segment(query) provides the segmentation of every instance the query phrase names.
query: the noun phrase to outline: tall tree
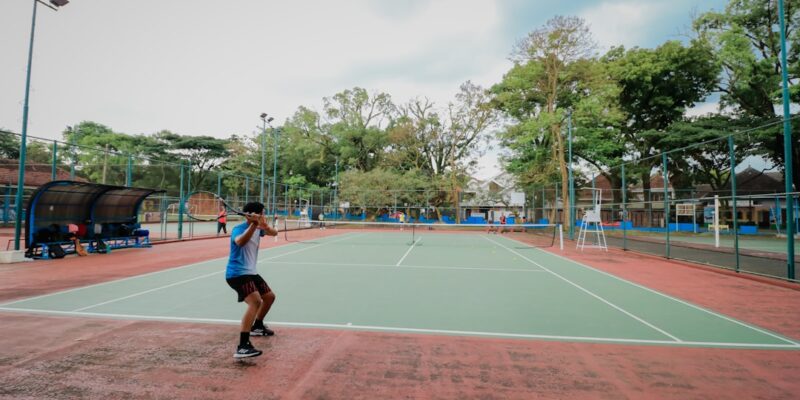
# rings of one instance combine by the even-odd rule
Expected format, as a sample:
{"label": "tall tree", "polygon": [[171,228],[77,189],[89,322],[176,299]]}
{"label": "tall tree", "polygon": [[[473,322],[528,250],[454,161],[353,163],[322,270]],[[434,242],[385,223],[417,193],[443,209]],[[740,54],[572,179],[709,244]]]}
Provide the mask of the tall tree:
{"label": "tall tree", "polygon": [[195,136],[181,135],[165,130],[155,134],[155,138],[160,142],[166,145],[169,153],[180,157],[180,158],[188,160],[188,166],[192,174],[191,181],[191,188],[208,189],[206,185],[210,183],[207,180],[211,170],[220,166],[226,159],[229,155],[227,147],[228,139],[221,139],[209,136]]}
{"label": "tall tree", "polygon": [[[568,100],[575,87],[574,75],[568,72],[580,61],[590,58],[595,47],[587,25],[582,18],[558,16],[549,20],[543,27],[531,32],[528,36],[517,43],[511,58],[515,65],[500,84],[492,90],[499,95],[500,108],[508,112],[526,118],[518,121],[522,131],[530,134],[528,142],[536,141],[540,144],[549,145],[551,154],[550,160],[555,162],[562,182],[568,181],[563,123]],[[568,185],[564,184],[562,188],[562,199],[568,198]],[[563,214],[565,224],[570,219],[570,210],[566,207]],[[543,159],[541,153],[533,159]]]}
{"label": "tall tree", "polygon": [[370,95],[365,89],[356,87],[336,94],[332,97],[323,99],[325,114],[329,120],[327,128],[330,135],[334,137],[338,146],[338,153],[345,165],[364,171],[367,171],[380,165],[384,149],[387,143],[387,135],[385,129],[395,111],[395,107],[387,93],[377,93]]}
{"label": "tall tree", "polygon": [[[452,203],[457,203],[469,168],[475,164],[475,156],[482,152],[482,145],[488,141],[487,130],[496,122],[496,111],[491,107],[489,93],[483,88],[468,81],[461,85],[454,101],[450,102],[445,110],[437,110],[435,104],[426,99],[414,99],[399,108],[400,117],[389,131],[393,151],[387,155],[388,160],[401,169],[417,169],[442,182],[445,175],[449,184]],[[456,219],[460,220],[460,215],[456,214]],[[436,199],[440,204],[443,199]]]}
{"label": "tall tree", "polygon": [[686,46],[676,41],[669,41],[654,49],[635,48],[625,51],[623,47],[614,48],[603,57],[604,61],[609,63],[612,75],[620,87],[619,105],[625,114],[625,122],[621,127],[627,143],[632,145],[634,152],[632,156],[641,160],[631,172],[638,173],[646,198],[650,190],[650,176],[653,169],[662,162],[656,155],[670,148],[661,147],[663,135],[669,135],[668,128],[675,122],[680,121],[686,110],[705,98],[716,86],[718,69],[709,46],[704,41],[698,40]]}
{"label": "tall tree", "polygon": [[[774,120],[783,113],[776,111],[776,105],[782,103],[780,49],[777,0],[731,0],[722,12],[713,11],[702,14],[694,22],[694,28],[699,38],[708,41],[714,48],[717,59],[724,71],[716,89],[722,93],[721,104],[744,114],[762,119],[762,122]],[[785,33],[787,40],[787,73],[789,77],[792,103],[800,103],[800,85],[796,85],[800,77],[800,23],[800,0],[785,0]],[[765,148],[769,148],[775,162],[784,165],[783,133],[781,129],[775,129],[761,136],[760,141]],[[800,135],[793,135],[793,171],[800,172]],[[800,173],[795,173],[793,185],[800,189]],[[796,120],[793,125],[795,131],[800,128],[800,124]]]}
{"label": "tall tree", "polygon": [[[531,184],[561,180],[561,199],[568,199],[568,177],[565,130],[567,110],[573,108],[577,111],[594,109],[599,120],[613,118],[614,106],[610,99],[614,93],[614,86],[601,66],[594,64],[592,60],[595,45],[585,21],[581,18],[558,16],[548,21],[543,27],[532,32],[516,46],[512,56],[515,65],[492,90],[495,95],[495,106],[506,113],[510,122],[500,137],[504,144],[510,148],[509,169],[520,177],[522,182]],[[566,207],[563,214],[564,224],[570,220],[570,210]],[[606,122],[595,121],[599,129],[605,129]],[[584,118],[593,118],[587,113]],[[550,217],[555,221],[555,213]]]}

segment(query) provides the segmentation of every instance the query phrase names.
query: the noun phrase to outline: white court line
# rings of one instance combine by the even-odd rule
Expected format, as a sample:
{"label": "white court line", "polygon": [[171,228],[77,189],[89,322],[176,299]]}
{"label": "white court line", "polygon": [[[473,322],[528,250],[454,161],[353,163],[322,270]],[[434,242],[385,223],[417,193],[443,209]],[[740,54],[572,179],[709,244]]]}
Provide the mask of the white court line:
{"label": "white court line", "polygon": [[[291,327],[314,328],[326,328],[347,330],[419,333],[428,334],[471,336],[479,336],[505,338],[539,339],[552,340],[619,343],[624,344],[650,344],[684,346],[707,346],[741,348],[766,348],[775,349],[798,350],[800,346],[794,345],[747,343],[715,342],[689,341],[678,342],[666,340],[631,339],[617,338],[528,334],[432,329],[410,328],[364,325],[267,321],[270,325]],[[241,320],[155,316],[131,314],[112,314],[85,312],[51,311],[32,309],[8,308],[0,307],[0,311],[4,311],[16,313],[29,313],[47,315],[58,315],[120,319],[148,320],[174,322],[216,323],[217,324],[236,325],[240,324]]]}
{"label": "white court line", "polygon": [[[164,269],[147,273],[99,283],[89,285],[65,290],[26,298],[20,299],[6,303],[0,304],[0,307],[3,307],[22,302],[40,299],[52,296],[69,293],[82,290],[106,285],[149,276],[164,273],[175,271],[197,266],[202,264],[214,262],[227,259],[230,256],[223,256],[186,265]],[[287,247],[296,245],[298,243],[290,243],[285,245],[272,248],[259,249],[259,252],[263,252],[267,250],[276,249],[282,249]]]}
{"label": "white court line", "polygon": [[133,294],[115,299],[80,308],[72,311],[78,312],[108,304],[139,296],[145,294],[166,288],[175,286],[179,285],[196,280],[201,279],[222,273],[223,271],[214,271],[214,272],[196,277],[151,289]]}
{"label": "white court line", "polygon": [[80,287],[65,290],[27,298],[21,299],[6,303],[0,304],[0,307],[5,307],[14,304],[27,301],[35,300],[52,296],[69,293],[82,290],[125,281],[129,280],[167,272],[175,271],[208,263],[219,261],[228,258],[228,256],[217,258],[203,261],[182,266],[176,267],[128,277],[110,281],[98,283]]}
{"label": "white court line", "polygon": [[793,344],[800,347],[798,342],[781,336],[776,334],[726,316],[685,301],[655,290],[624,279],[611,274],[557,254],[536,249],[548,255],[551,255],[590,270],[610,277],[620,281],[658,295],[698,310],[705,312],[714,316],[728,321],[753,330]]}
{"label": "white court line", "polygon": [[[216,271],[211,273],[200,276],[187,279],[166,285],[125,296],[77,309],[73,312],[78,312],[100,306],[128,299],[170,287],[176,286],[193,281],[209,277],[218,274],[226,272],[224,271]],[[327,242],[313,246],[296,250],[292,252],[286,253],[265,259],[266,260],[273,259],[318,247],[322,245],[341,241],[355,236],[349,236],[338,240]]]}
{"label": "white court line", "polygon": [[411,246],[409,248],[403,256],[395,265],[396,266],[400,266],[400,265],[404,259],[408,256],[413,249],[416,244],[421,240],[421,237],[416,240],[417,241],[412,242]]}
{"label": "white court line", "polygon": [[[41,295],[13,301],[8,303],[0,304],[0,307],[5,307],[14,304],[37,299],[68,293],[99,286],[126,281],[132,279],[173,271],[196,266],[202,264],[223,260],[229,257],[225,256],[179,267],[146,273],[147,274],[137,275],[111,281],[98,283],[92,285]],[[225,271],[215,271],[209,274],[191,278],[164,286],[147,290],[123,297],[81,308],[74,311],[79,311],[103,305],[138,296],[143,294],[193,281],[199,279],[206,278]],[[303,248],[298,250],[265,259],[270,260],[276,258],[321,246],[322,244],[337,242],[348,238],[346,238],[324,243],[314,246]],[[293,245],[296,243],[291,243],[277,248]],[[264,251],[270,249],[259,249],[259,253]]]}
{"label": "white court line", "polygon": [[307,247],[290,252],[281,254],[276,256],[263,259],[258,261],[258,263],[265,261],[272,260],[288,255],[308,250],[325,245],[342,241],[366,235],[367,234],[359,234],[357,235],[346,235],[346,236],[336,240],[320,243],[313,246]]}
{"label": "white court line", "polygon": [[[528,272],[547,272],[541,269],[519,268],[491,267],[463,267],[441,266],[428,266],[402,265],[402,268],[419,269],[435,269],[458,270],[471,270],[494,271]],[[371,267],[386,267],[393,268],[398,265],[385,264],[363,263],[333,263],[315,262],[293,261],[277,261],[272,264],[303,265],[337,266]]]}
{"label": "white court line", "polygon": [[521,257],[531,263],[541,268],[573,286],[623,313],[645,325],[669,337],[678,342],[682,342],[682,340],[656,326],[633,314],[600,296],[581,286],[558,274],[538,263],[528,258],[512,249],[485,236],[482,236],[487,240]]}

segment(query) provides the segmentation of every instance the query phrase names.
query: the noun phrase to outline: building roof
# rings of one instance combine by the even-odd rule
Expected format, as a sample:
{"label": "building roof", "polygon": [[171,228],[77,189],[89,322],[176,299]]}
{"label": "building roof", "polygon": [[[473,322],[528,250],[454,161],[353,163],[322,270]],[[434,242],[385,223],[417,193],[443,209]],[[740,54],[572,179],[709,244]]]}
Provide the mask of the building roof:
{"label": "building roof", "polygon": [[[36,164],[27,164],[25,170],[25,179],[24,186],[31,187],[38,187],[52,181],[52,168],[50,165]],[[0,159],[0,185],[11,185],[16,186],[18,181],[19,169],[19,161],[10,159]],[[70,180],[70,172],[58,167],[55,180]],[[76,177],[71,180],[85,182],[87,180]]]}

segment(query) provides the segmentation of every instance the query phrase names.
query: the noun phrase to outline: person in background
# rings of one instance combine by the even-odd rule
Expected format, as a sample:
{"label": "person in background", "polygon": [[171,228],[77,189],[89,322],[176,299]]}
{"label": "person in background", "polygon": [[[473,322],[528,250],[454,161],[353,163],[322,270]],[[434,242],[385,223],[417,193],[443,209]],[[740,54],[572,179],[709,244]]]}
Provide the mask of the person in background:
{"label": "person in background", "polygon": [[217,218],[217,236],[219,236],[221,229],[226,235],[227,233],[227,214],[224,206],[221,206]]}

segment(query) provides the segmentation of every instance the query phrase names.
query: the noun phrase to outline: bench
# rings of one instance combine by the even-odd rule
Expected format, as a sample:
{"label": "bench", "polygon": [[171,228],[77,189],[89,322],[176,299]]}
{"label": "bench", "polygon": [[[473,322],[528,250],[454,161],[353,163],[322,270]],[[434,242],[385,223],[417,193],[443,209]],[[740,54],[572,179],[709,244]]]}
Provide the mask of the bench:
{"label": "bench", "polygon": [[[131,248],[145,248],[153,246],[149,239],[149,235],[144,236],[126,236],[102,238],[102,240],[106,246],[106,252],[109,253],[114,249]],[[54,241],[52,242],[44,242],[35,244],[29,251],[29,257],[43,259],[51,259],[50,252],[50,246],[58,245],[63,249],[66,254],[75,254],[75,244],[71,241]],[[81,239],[80,241],[89,253],[97,253],[96,240],[90,239]]]}

